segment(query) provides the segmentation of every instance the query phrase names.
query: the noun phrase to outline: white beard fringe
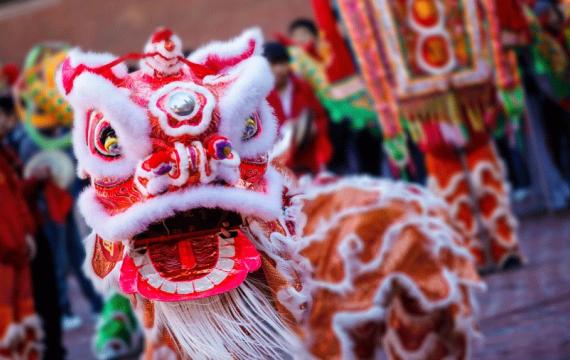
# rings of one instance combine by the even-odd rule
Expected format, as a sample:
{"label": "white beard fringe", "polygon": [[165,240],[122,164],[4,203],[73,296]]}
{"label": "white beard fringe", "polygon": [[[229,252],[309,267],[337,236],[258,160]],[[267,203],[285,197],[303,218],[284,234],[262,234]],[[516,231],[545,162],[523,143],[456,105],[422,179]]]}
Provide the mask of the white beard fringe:
{"label": "white beard fringe", "polygon": [[220,295],[197,300],[177,303],[155,302],[155,314],[159,326],[164,326],[176,341],[184,358],[194,359],[282,359],[305,358],[300,339],[285,324],[265,294],[259,287],[264,285],[256,284],[254,280],[248,279],[236,289]]}

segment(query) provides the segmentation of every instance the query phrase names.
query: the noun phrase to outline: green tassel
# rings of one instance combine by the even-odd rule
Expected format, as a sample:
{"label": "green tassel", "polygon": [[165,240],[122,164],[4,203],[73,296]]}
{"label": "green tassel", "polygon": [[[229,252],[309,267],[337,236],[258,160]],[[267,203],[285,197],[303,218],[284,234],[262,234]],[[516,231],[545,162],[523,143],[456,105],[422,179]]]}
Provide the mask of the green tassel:
{"label": "green tassel", "polygon": [[400,168],[400,179],[406,182],[410,182],[410,177],[408,172],[406,168],[402,168],[401,170]]}
{"label": "green tassel", "polygon": [[409,160],[409,154],[405,135],[401,134],[396,136],[389,139],[384,139],[384,148],[390,160],[393,161],[400,170],[404,170]]}
{"label": "green tassel", "polygon": [[355,102],[362,98],[363,96],[367,96],[366,93],[359,93],[347,98],[338,100],[339,99],[333,99],[327,96],[327,91],[322,91],[318,93],[319,100],[327,110],[332,121],[338,123],[344,120],[349,119],[351,123],[351,127],[355,130],[361,130],[369,127],[370,123],[377,122],[377,114],[370,108],[355,105]]}
{"label": "green tassel", "polygon": [[523,116],[524,112],[524,97],[523,90],[521,86],[517,86],[516,88],[507,90],[500,90],[499,95],[507,116],[511,119],[519,118]]}
{"label": "green tassel", "polygon": [[97,354],[100,354],[109,342],[118,340],[130,348],[137,345],[132,343],[134,334],[138,332],[138,323],[130,305],[130,301],[125,297],[117,293],[113,293],[105,302],[97,328],[94,341],[94,349]]}

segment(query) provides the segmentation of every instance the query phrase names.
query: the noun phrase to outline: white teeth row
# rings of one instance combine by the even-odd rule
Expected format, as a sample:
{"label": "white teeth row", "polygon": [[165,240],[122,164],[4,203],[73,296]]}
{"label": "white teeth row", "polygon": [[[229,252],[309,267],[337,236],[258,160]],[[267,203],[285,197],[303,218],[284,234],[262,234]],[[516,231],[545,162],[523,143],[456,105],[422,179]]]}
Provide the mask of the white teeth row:
{"label": "white teeth row", "polygon": [[141,255],[136,253],[132,255],[133,260],[140,274],[148,283],[152,287],[171,294],[187,294],[206,291],[223,282],[228,276],[235,266],[235,242],[233,238],[225,239],[218,237],[219,243],[219,258],[213,270],[207,275],[197,280],[185,282],[178,282],[170,281],[161,277],[150,261],[148,254]]}

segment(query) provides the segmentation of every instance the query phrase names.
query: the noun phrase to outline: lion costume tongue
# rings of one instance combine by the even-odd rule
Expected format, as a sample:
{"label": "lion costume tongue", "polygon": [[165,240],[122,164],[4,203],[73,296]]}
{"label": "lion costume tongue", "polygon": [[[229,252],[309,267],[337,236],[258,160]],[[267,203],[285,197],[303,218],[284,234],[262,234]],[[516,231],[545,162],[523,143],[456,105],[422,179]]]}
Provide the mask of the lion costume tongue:
{"label": "lion costume tongue", "polygon": [[184,234],[174,236],[169,239],[155,242],[144,248],[144,253],[134,252],[133,256],[126,256],[121,267],[119,280],[121,288],[126,294],[139,293],[147,299],[168,302],[190,300],[212,296],[227,292],[239,286],[245,279],[248,273],[259,269],[261,262],[260,255],[250,241],[241,231],[232,231],[229,237],[217,233],[191,238]]}

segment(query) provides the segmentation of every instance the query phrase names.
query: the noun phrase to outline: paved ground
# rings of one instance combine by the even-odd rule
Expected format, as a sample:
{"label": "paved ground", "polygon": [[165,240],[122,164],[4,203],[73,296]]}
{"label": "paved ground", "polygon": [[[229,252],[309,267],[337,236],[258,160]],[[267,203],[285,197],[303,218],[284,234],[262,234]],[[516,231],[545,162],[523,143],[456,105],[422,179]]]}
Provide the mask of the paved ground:
{"label": "paved ground", "polygon": [[514,271],[500,273],[487,276],[488,292],[479,296],[480,316],[480,324],[485,338],[484,343],[476,349],[473,359],[515,359],[519,360],[526,359],[555,360],[570,359],[570,212],[521,220],[521,244],[529,262],[523,267]]}
{"label": "paved ground", "polygon": [[93,319],[89,310],[89,306],[85,299],[81,295],[78,284],[71,278],[70,283],[71,302],[72,301],[74,310],[83,320],[83,325],[81,328],[65,332],[64,337],[65,346],[68,352],[68,360],[90,360],[95,359],[91,350],[91,341],[96,321]]}
{"label": "paved ground", "polygon": [[[476,348],[472,359],[505,360],[513,359],[520,360],[532,359],[549,360],[561,360],[570,359],[570,212],[558,214],[521,219],[521,245],[529,260],[525,266],[516,270],[493,274],[486,276],[489,291],[479,296],[480,310],[480,325],[485,338]],[[83,328],[65,333],[65,340],[71,360],[91,360],[90,340],[93,329],[93,321],[87,321]],[[90,317],[85,301],[79,294],[78,288],[73,282],[72,286],[74,305],[80,315],[86,320]]]}

